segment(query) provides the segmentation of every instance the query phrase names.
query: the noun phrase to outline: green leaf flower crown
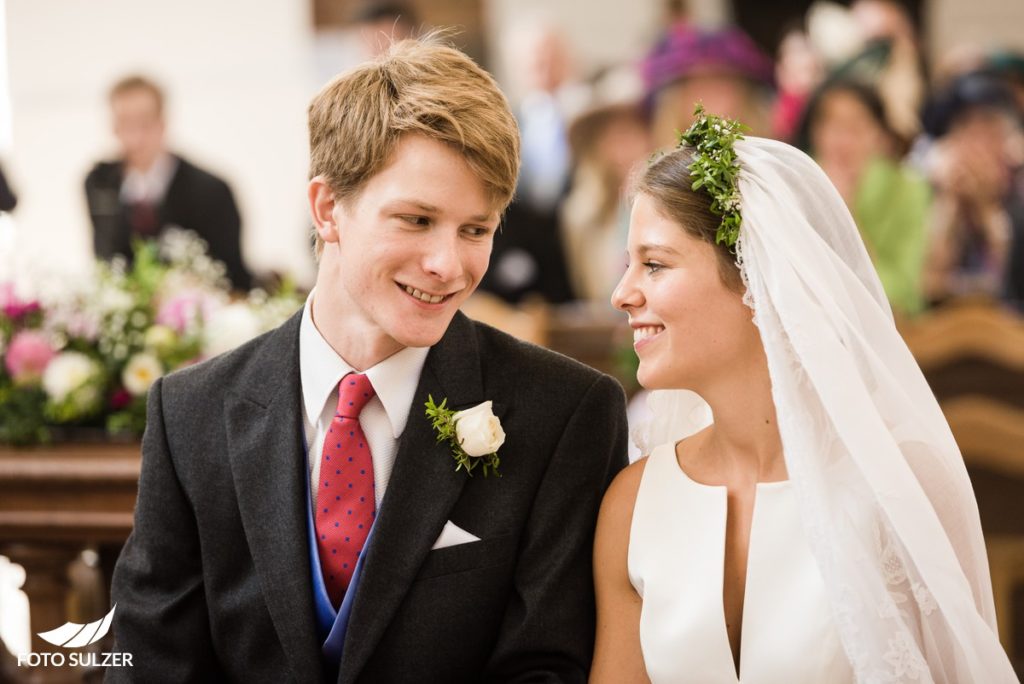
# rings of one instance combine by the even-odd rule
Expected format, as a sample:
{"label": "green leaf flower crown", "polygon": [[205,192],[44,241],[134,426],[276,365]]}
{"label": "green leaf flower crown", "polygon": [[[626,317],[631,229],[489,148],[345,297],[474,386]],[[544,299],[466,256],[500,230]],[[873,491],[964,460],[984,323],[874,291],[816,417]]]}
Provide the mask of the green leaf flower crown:
{"label": "green leaf flower crown", "polygon": [[706,113],[702,104],[697,104],[694,113],[695,120],[685,132],[679,134],[679,146],[686,144],[696,149],[694,160],[689,167],[693,190],[704,189],[712,199],[710,209],[713,214],[723,217],[716,233],[716,243],[723,243],[732,248],[738,239],[741,222],[740,197],[737,182],[740,168],[733,145],[735,141],[743,139],[742,131],[749,129],[738,121],[727,119]]}

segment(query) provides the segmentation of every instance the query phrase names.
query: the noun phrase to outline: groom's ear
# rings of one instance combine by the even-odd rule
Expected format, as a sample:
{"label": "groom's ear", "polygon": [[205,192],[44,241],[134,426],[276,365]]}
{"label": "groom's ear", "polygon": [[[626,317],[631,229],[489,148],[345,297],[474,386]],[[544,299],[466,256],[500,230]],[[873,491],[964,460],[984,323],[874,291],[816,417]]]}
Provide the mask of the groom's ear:
{"label": "groom's ear", "polygon": [[324,243],[338,243],[339,228],[337,222],[337,213],[334,208],[340,207],[333,190],[322,176],[317,176],[310,180],[307,192],[311,215],[316,233]]}

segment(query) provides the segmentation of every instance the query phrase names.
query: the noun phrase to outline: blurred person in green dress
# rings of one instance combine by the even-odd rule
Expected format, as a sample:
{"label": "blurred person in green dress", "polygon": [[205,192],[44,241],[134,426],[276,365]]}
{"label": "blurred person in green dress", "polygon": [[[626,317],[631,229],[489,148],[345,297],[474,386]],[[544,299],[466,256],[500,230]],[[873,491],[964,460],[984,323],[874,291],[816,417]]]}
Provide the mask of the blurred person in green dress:
{"label": "blurred person in green dress", "polygon": [[855,219],[894,311],[902,315],[913,315],[923,308],[922,275],[926,251],[926,228],[930,202],[930,192],[926,179],[900,162],[899,153],[902,145],[888,125],[883,102],[874,88],[854,80],[833,80],[823,85],[811,99],[805,112],[798,137],[798,144],[815,158],[843,197]]}

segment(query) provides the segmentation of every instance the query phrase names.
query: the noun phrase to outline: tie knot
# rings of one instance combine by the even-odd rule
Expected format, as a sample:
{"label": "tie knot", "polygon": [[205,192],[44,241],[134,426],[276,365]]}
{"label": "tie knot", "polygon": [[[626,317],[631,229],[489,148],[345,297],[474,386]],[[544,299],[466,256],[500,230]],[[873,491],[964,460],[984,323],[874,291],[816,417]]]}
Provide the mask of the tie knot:
{"label": "tie knot", "polygon": [[352,373],[344,377],[339,383],[337,412],[340,416],[350,418],[357,418],[366,404],[374,396],[375,392],[369,379],[366,375]]}

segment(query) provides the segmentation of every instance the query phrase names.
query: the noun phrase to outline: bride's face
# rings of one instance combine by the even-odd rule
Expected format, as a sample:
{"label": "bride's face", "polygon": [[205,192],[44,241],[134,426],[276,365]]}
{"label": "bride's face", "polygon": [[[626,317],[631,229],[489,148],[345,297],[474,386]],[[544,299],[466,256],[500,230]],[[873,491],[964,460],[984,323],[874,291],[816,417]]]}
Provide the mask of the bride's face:
{"label": "bride's face", "polygon": [[726,284],[721,277],[715,247],[690,235],[676,222],[663,215],[654,199],[639,193],[632,208],[628,244],[629,266],[612,296],[612,305],[627,313],[634,336],[634,347],[639,359],[638,382],[648,389],[690,389],[699,392],[724,371],[744,366],[743,360],[759,343],[751,312],[742,302],[742,294]]}

